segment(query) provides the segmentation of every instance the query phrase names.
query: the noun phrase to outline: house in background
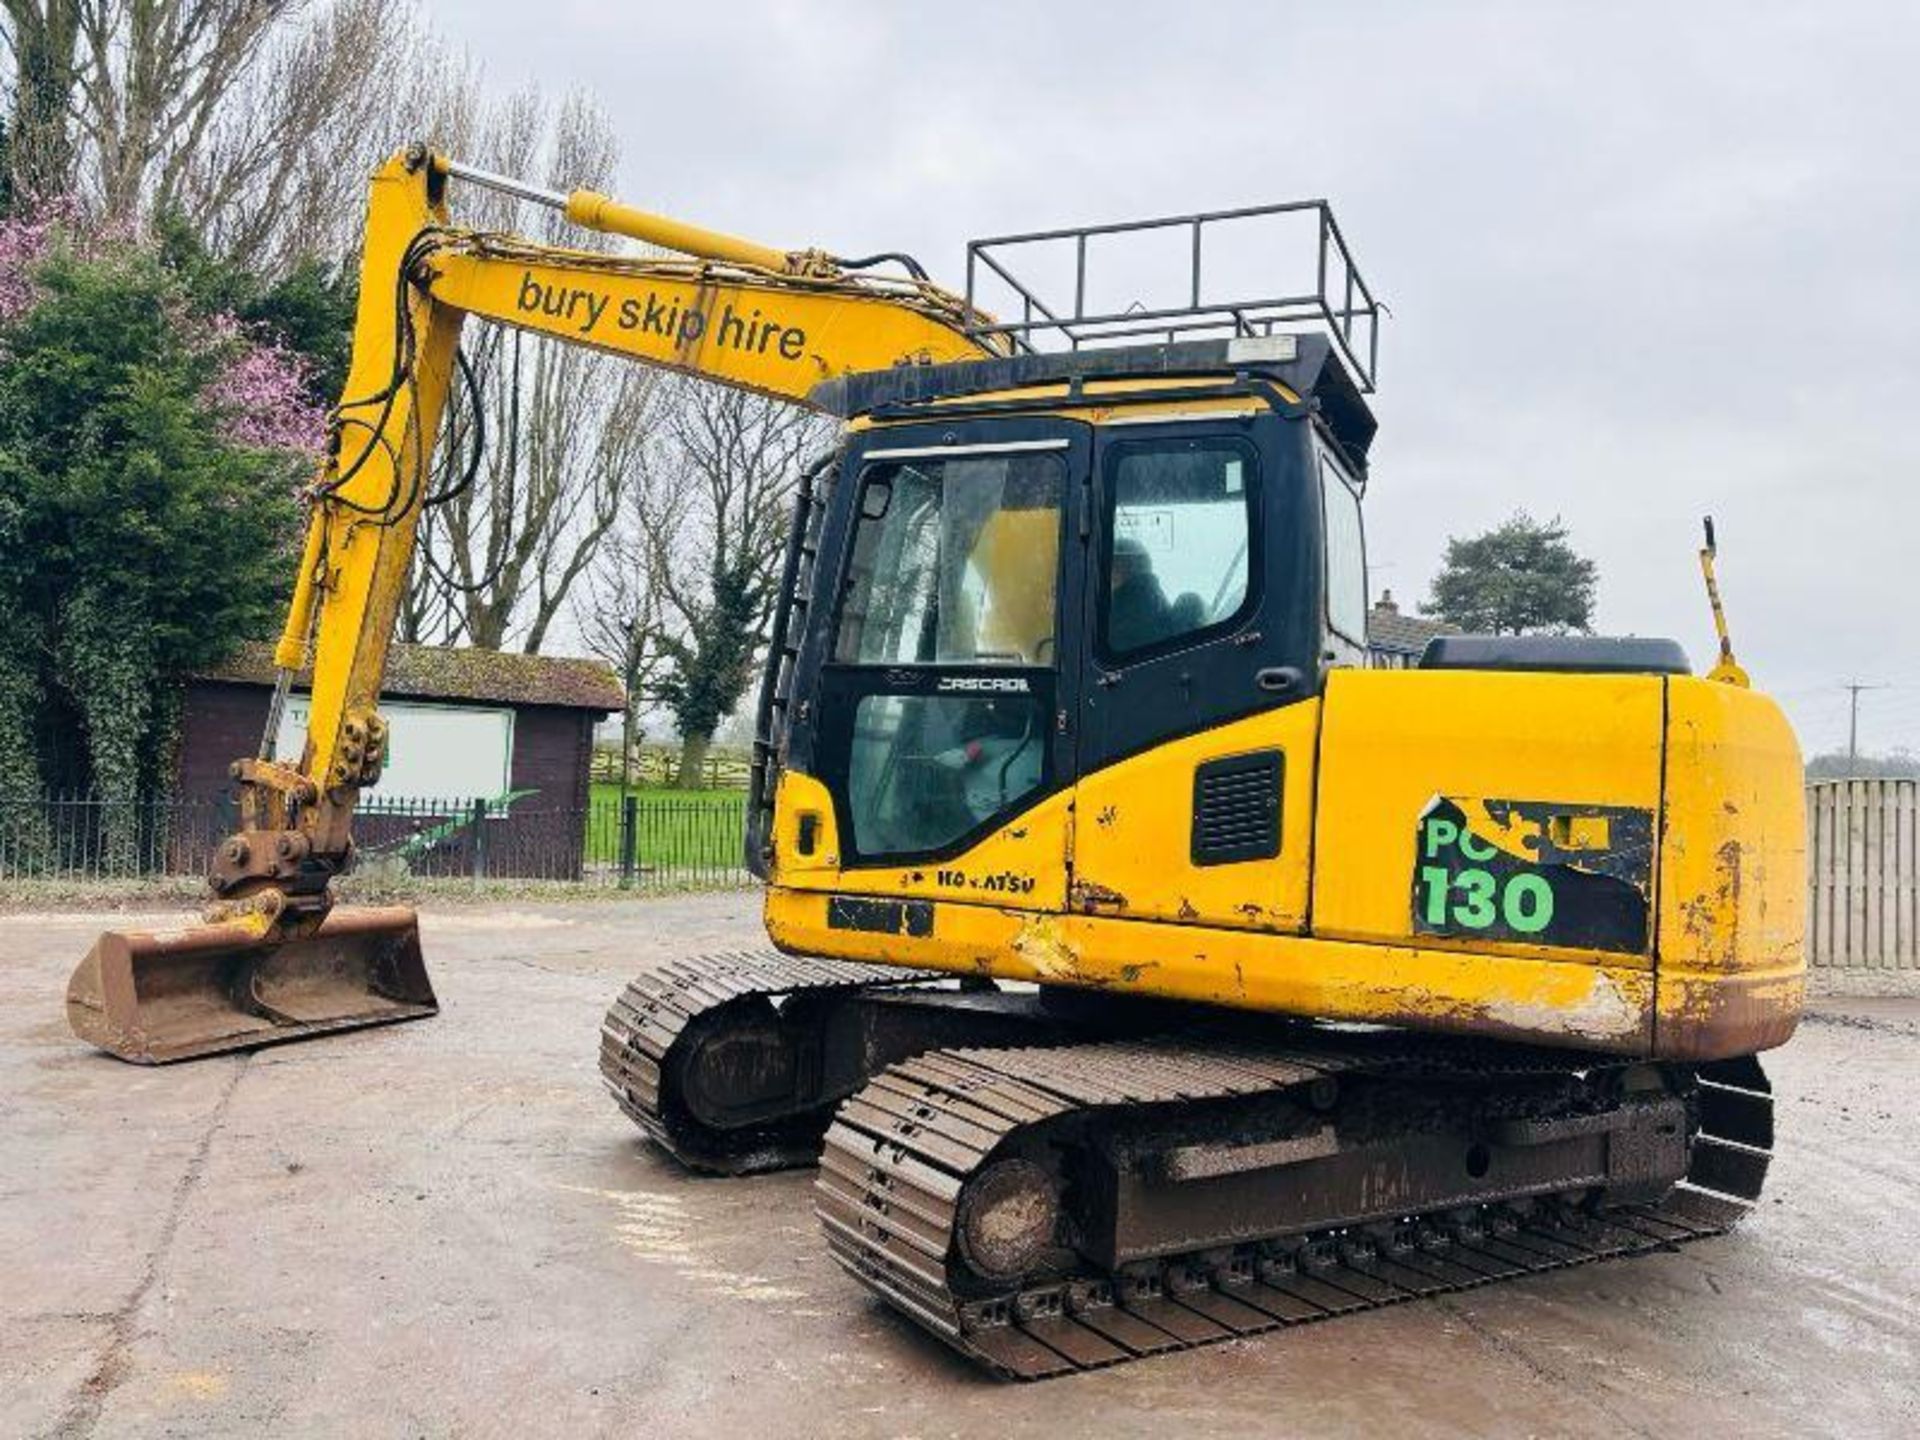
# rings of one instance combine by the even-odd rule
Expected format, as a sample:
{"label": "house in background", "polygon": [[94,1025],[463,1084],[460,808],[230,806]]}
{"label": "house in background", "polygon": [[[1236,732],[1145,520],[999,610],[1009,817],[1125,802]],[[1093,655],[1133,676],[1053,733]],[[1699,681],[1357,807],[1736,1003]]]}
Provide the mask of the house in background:
{"label": "house in background", "polygon": [[[594,727],[625,700],[612,667],[596,660],[395,643],[391,649],[379,709],[390,725],[388,756],[380,783],[363,795],[366,810],[355,831],[362,850],[380,850],[472,812],[474,801],[488,801],[485,870],[493,875],[579,878]],[[188,804],[218,800],[230,793],[229,765],[237,758],[257,753],[275,675],[269,645],[249,643],[224,664],[188,679],[185,685],[176,766],[176,796]],[[279,757],[297,761],[303,747],[309,705],[302,674],[284,712],[276,749]],[[470,860],[465,833],[455,833],[418,858],[426,873],[461,873]],[[404,802],[405,816],[379,814]]]}
{"label": "house in background", "polygon": [[1370,668],[1412,668],[1417,666],[1429,640],[1438,635],[1459,633],[1459,626],[1402,613],[1389,590],[1384,590],[1368,614],[1368,647]]}

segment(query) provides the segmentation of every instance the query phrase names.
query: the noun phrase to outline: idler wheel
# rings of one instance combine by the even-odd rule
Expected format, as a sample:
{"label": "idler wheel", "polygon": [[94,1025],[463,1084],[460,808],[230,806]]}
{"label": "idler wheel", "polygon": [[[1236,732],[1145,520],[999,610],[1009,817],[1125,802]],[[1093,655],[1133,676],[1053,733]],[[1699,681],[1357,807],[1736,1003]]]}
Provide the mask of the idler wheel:
{"label": "idler wheel", "polygon": [[957,1229],[959,1249],[968,1266],[984,1280],[1008,1283],[1017,1282],[1033,1268],[1053,1242],[1060,1214],[1059,1196],[1053,1180],[1046,1170],[1031,1161],[1016,1158],[999,1161],[986,1168],[966,1186],[960,1199]]}

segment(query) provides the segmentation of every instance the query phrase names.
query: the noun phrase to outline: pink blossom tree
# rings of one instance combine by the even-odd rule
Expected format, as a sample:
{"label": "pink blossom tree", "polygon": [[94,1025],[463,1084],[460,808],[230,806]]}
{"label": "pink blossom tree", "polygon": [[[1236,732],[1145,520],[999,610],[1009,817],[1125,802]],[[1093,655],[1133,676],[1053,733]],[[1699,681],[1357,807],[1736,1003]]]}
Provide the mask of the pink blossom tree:
{"label": "pink blossom tree", "polygon": [[318,461],[327,443],[327,411],[310,399],[312,364],[276,340],[250,332],[228,313],[212,317],[208,333],[216,335],[222,365],[200,394],[223,438],[236,445],[284,453],[303,460]]}
{"label": "pink blossom tree", "polygon": [[[152,237],[90,233],[54,208],[0,219],[0,548],[0,786],[83,787],[116,804],[101,809],[100,852],[116,864],[138,865],[137,798],[171,783],[167,758],[175,719],[172,678],[219,659],[236,641],[270,631],[288,584],[285,553],[298,539],[296,497],[327,442],[327,411],[313,398],[308,360],[267,328],[207,299],[214,288],[174,263]],[[32,738],[57,731],[78,740],[39,754]]]}

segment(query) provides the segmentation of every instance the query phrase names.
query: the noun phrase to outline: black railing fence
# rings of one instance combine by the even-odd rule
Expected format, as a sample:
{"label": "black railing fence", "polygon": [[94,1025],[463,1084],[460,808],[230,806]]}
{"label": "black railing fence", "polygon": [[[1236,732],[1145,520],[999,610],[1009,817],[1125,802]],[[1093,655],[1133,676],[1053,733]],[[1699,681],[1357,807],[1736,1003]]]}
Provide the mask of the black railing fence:
{"label": "black railing fence", "polygon": [[[532,796],[507,799],[427,800],[364,797],[356,812],[357,871],[384,879],[534,880],[636,888],[722,887],[750,882],[742,863],[745,792],[719,789],[694,796],[612,795],[584,807],[558,807]],[[206,873],[217,845],[238,827],[238,810],[230,797],[109,799],[88,795],[0,796],[0,880],[119,880]]]}

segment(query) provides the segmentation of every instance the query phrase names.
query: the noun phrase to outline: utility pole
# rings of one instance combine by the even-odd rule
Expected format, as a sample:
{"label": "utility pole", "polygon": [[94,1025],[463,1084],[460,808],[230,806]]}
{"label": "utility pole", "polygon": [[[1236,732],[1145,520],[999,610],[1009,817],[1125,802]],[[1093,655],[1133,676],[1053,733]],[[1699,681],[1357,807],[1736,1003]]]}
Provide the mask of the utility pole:
{"label": "utility pole", "polygon": [[1849,692],[1850,708],[1848,760],[1850,772],[1856,762],[1858,755],[1858,746],[1857,742],[1858,726],[1859,697],[1862,692],[1890,688],[1885,683],[1871,684],[1848,682],[1841,687]]}

